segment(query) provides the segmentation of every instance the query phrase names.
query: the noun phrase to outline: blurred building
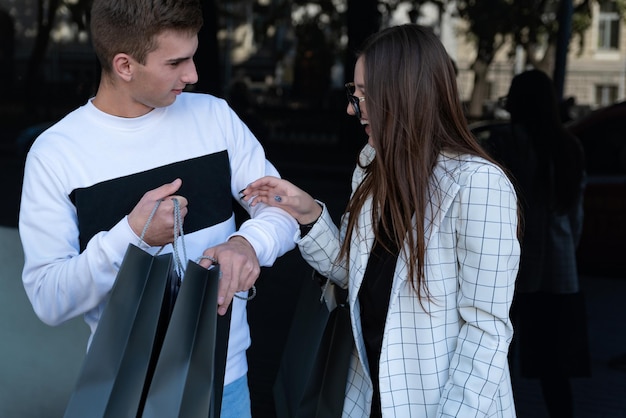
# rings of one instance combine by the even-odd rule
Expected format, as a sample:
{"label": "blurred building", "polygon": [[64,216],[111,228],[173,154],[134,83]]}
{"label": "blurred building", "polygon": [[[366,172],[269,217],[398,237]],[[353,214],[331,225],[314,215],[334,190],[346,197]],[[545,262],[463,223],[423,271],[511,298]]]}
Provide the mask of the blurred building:
{"label": "blurred building", "polygon": [[[339,90],[342,84],[343,69],[339,55],[345,53],[346,38],[345,31],[336,29],[347,4],[336,1],[334,14],[320,13],[320,6],[313,2],[295,5],[289,10],[279,0],[234,0],[230,2],[220,2],[220,19],[218,36],[222,53],[222,79],[226,86],[245,78],[253,90],[269,90],[280,93],[293,91],[303,66],[297,67],[303,43],[297,39],[297,26],[305,27],[298,19],[310,22],[326,22],[324,35],[329,42],[320,49],[334,54],[325,65],[330,71],[327,87]],[[564,97],[574,97],[577,105],[594,109],[626,98],[626,22],[620,17],[619,8],[620,0],[601,0],[592,4],[592,20],[590,28],[585,34],[584,45],[581,49],[575,40],[570,44],[564,93]],[[77,26],[71,6],[80,3],[76,0],[63,2],[58,12],[43,68],[45,82],[53,86],[51,90],[66,95],[74,90],[81,99],[93,89],[99,70],[89,42],[87,31]],[[475,57],[475,48],[467,41],[463,22],[456,16],[454,4],[450,3],[446,6],[433,2],[423,4],[417,14],[412,8],[413,2],[399,2],[395,12],[382,17],[382,26],[389,26],[413,21],[434,27],[457,65],[462,98],[467,101],[472,93],[474,76],[471,66]],[[11,67],[3,63],[3,68],[13,74],[14,82],[10,85],[19,87],[25,74],[37,28],[36,23],[39,0],[0,0],[0,10],[11,17],[15,36],[0,50],[0,58],[10,55],[14,61]],[[523,57],[511,45],[499,51],[488,73],[489,86],[486,107],[495,105],[498,98],[506,94],[512,77],[523,69]]]}
{"label": "blurred building", "polygon": [[[582,48],[574,38],[570,44],[566,71],[567,71],[564,89],[564,97],[574,97],[577,105],[593,109],[611,104],[626,98],[626,20],[620,18],[618,0],[602,0],[592,3],[592,20],[590,28],[585,33]],[[488,75],[490,84],[488,102],[495,104],[498,98],[506,95],[513,75],[522,71],[524,58],[519,51],[513,51],[513,45],[500,49],[490,68]],[[459,35],[446,45],[456,60],[459,70],[459,81],[464,100],[468,99],[473,87],[473,73],[470,68],[475,58],[475,51],[472,45],[467,43],[464,35]],[[450,16],[446,23],[459,33],[464,26],[463,22]]]}

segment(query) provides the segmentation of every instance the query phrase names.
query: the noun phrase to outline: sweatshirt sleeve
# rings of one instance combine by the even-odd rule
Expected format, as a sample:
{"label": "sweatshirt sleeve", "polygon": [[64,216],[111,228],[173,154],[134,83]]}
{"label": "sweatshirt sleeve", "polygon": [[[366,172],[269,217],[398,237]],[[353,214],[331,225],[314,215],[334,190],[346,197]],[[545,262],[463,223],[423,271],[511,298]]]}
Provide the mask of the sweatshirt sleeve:
{"label": "sweatshirt sleeve", "polygon": [[22,278],[25,290],[35,312],[42,321],[50,325],[57,325],[97,307],[110,291],[129,242],[140,241],[125,219],[121,219],[111,230],[97,234],[81,254],[79,250],[77,218],[75,208],[70,200],[68,191],[64,190],[58,178],[58,171],[53,169],[54,161],[31,151],[26,160],[20,210],[19,229],[25,260]]}
{"label": "sweatshirt sleeve", "polygon": [[[268,206],[264,204],[260,204],[253,207],[249,207],[250,219],[244,222],[239,229],[234,235],[243,236],[251,244],[255,251],[258,259],[261,266],[271,266],[278,257],[295,248],[295,242],[299,229],[296,220],[286,212],[281,209]],[[278,172],[267,162],[268,169],[265,173],[257,178],[267,175],[279,177]]]}
{"label": "sweatshirt sleeve", "polygon": [[298,225],[293,217],[281,209],[262,204],[252,207],[239,199],[239,191],[243,189],[250,183],[264,176],[270,176],[281,177],[276,168],[267,160],[263,147],[254,135],[235,113],[223,103],[221,119],[225,124],[225,136],[228,140],[228,146],[230,162],[232,173],[231,190],[234,197],[250,215],[250,219],[243,222],[238,231],[230,236],[236,235],[244,237],[253,247],[261,266],[271,266],[278,257],[293,249],[298,232]]}

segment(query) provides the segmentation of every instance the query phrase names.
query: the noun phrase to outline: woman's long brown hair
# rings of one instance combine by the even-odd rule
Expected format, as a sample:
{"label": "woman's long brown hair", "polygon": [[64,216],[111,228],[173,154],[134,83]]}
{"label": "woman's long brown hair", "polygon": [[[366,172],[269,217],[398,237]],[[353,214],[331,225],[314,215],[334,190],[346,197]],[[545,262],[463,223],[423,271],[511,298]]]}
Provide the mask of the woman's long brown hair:
{"label": "woman's long brown hair", "polygon": [[373,200],[372,222],[376,239],[385,246],[382,231],[392,238],[395,248],[402,249],[408,263],[408,276],[419,298],[429,297],[424,275],[425,253],[425,232],[424,221],[427,203],[433,190],[428,187],[438,157],[444,149],[454,153],[478,155],[492,162],[469,131],[458,93],[454,66],[443,45],[430,29],[416,25],[409,24],[389,28],[372,35],[365,43],[359,54],[364,63],[364,80],[367,111],[376,158],[365,168],[364,179],[354,192],[347,206],[348,219],[346,237],[342,243],[339,258],[350,262],[350,244],[353,234],[358,233],[358,215],[369,198]]}

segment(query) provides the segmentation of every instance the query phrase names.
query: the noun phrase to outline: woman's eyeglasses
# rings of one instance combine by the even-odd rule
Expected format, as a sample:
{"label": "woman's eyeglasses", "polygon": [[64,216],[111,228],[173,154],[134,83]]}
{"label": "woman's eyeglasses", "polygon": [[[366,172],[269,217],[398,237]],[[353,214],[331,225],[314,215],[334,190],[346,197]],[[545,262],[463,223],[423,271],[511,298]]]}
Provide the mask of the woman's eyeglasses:
{"label": "woman's eyeglasses", "polygon": [[346,94],[347,98],[353,109],[357,118],[360,119],[361,117],[360,102],[365,101],[365,97],[359,97],[354,95],[355,89],[355,85],[353,82],[345,83]]}

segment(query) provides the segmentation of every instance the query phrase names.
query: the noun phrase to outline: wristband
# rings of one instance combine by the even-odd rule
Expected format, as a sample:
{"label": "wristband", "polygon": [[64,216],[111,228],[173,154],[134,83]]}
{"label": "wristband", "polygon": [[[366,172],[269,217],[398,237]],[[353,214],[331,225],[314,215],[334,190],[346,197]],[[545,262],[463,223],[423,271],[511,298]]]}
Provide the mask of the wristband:
{"label": "wristband", "polygon": [[307,235],[310,231],[314,225],[317,221],[316,219],[314,222],[308,224],[302,225],[304,224],[299,224],[300,232],[300,236],[303,237]]}
{"label": "wristband", "polygon": [[[312,222],[307,224],[301,224],[298,222],[300,230],[300,234],[301,238],[307,235],[321,216],[320,212],[320,216]],[[322,205],[319,206],[323,209]]]}

